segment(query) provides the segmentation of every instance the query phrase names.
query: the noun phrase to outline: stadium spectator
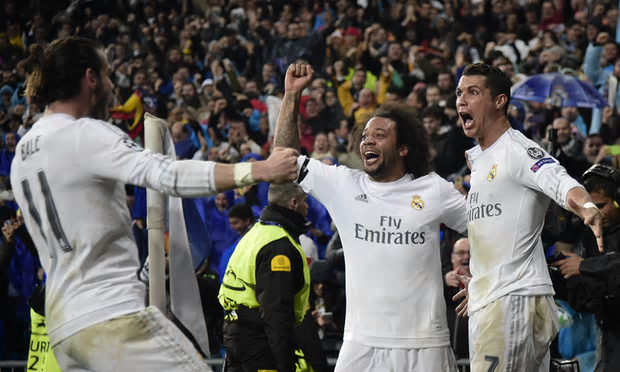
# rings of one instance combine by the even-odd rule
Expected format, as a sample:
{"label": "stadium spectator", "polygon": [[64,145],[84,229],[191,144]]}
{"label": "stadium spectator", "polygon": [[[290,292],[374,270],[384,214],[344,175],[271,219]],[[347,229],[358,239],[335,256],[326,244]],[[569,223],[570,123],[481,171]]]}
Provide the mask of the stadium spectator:
{"label": "stadium spectator", "polygon": [[251,208],[245,204],[235,204],[227,213],[230,225],[233,230],[237,232],[238,236],[234,243],[223,252],[218,267],[218,274],[221,282],[224,276],[227,265],[238,243],[245,234],[253,225],[255,221],[255,217]]}
{"label": "stadium spectator", "polygon": [[620,323],[616,315],[620,308],[617,299],[620,295],[620,273],[618,269],[620,261],[618,257],[620,237],[620,209],[618,201],[620,197],[620,173],[613,168],[603,165],[594,165],[583,175],[584,185],[590,194],[594,202],[603,214],[603,237],[605,249],[605,254],[599,252],[595,238],[589,230],[584,231],[583,242],[586,254],[582,257],[570,252],[562,252],[566,258],[553,264],[559,268],[561,272],[568,281],[567,286],[570,305],[578,311],[585,311],[595,315],[599,326],[599,331],[596,364],[595,371],[615,371],[620,365],[619,355],[615,352],[620,344]]}
{"label": "stadium spectator", "polygon": [[459,292],[461,285],[457,275],[471,276],[469,269],[469,262],[471,255],[469,241],[467,238],[460,238],[454,243],[452,252],[450,256],[451,260],[450,271],[444,274],[444,295],[446,299],[447,307],[447,317],[451,338],[451,344],[454,349],[457,359],[469,358],[469,350],[468,335],[467,318],[459,318],[455,310],[458,304],[450,300]]}

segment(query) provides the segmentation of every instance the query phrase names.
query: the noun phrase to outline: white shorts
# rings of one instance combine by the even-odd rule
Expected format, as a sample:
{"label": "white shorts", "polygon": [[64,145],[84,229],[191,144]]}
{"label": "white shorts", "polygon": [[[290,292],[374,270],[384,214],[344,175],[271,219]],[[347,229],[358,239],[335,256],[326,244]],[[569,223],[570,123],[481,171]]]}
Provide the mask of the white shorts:
{"label": "white shorts", "polygon": [[537,296],[507,295],[471,314],[469,321],[469,341],[471,372],[524,372],[549,371],[550,361],[549,346],[559,331],[557,308],[552,296]]}
{"label": "white shorts", "polygon": [[457,372],[458,370],[454,354],[450,346],[421,349],[388,349],[371,347],[355,343],[348,341],[344,341],[336,363],[335,372],[451,372]]}
{"label": "white shorts", "polygon": [[54,347],[53,351],[63,372],[92,371],[102,372],[175,371],[191,371],[195,372],[212,371],[201,356],[183,333],[155,307],[148,307],[136,313],[112,319],[89,327],[64,340]]}

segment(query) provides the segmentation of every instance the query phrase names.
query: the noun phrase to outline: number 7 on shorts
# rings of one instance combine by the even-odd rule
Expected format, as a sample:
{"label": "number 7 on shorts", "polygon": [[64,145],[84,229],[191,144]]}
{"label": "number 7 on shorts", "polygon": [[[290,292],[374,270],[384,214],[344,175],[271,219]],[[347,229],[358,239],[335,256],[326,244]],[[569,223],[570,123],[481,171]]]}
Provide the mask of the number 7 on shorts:
{"label": "number 7 on shorts", "polygon": [[485,356],[484,359],[489,362],[491,363],[489,367],[488,372],[495,372],[496,369],[499,363],[499,357],[495,356]]}

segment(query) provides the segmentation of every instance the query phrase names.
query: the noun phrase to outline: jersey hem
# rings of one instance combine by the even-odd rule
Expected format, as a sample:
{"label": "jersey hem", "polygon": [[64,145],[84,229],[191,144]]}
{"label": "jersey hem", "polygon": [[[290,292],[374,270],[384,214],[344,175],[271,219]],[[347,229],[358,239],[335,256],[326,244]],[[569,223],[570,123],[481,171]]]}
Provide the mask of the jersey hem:
{"label": "jersey hem", "polygon": [[[477,304],[470,302],[468,305],[468,310],[469,314],[473,314],[481,309],[505,296],[517,291],[531,287],[546,286],[549,290],[547,291],[541,290],[532,295],[538,296],[555,295],[555,291],[553,290],[553,286],[547,281],[538,281],[536,282],[527,283],[525,284],[519,283],[496,290],[493,291],[493,295],[485,297],[484,299]],[[523,293],[519,293],[519,295],[528,295]]]}
{"label": "jersey hem", "polygon": [[56,345],[75,334],[89,327],[111,319],[137,312],[145,308],[144,302],[133,297],[117,300],[110,305],[96,308],[91,311],[79,314],[71,319],[56,327],[50,326],[48,321],[50,342],[52,347]]}
{"label": "jersey hem", "polygon": [[437,337],[415,337],[397,338],[393,336],[371,336],[356,334],[349,332],[344,333],[343,341],[351,342],[370,347],[393,349],[418,349],[439,347],[450,346],[450,342],[449,335]]}

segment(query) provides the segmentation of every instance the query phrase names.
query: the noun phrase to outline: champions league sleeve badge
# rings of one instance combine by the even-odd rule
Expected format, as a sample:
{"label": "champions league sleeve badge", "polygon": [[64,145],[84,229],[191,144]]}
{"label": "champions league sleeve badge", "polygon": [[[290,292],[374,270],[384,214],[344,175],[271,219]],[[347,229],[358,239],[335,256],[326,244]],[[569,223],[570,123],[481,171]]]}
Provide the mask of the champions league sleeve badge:
{"label": "champions league sleeve badge", "polygon": [[536,173],[540,168],[546,164],[551,164],[555,163],[554,159],[552,158],[545,158],[540,160],[536,163],[530,168],[532,172]]}
{"label": "champions league sleeve badge", "polygon": [[542,149],[536,147],[532,147],[527,149],[527,154],[532,158],[538,160],[536,159],[540,159],[544,157],[544,153]]}

